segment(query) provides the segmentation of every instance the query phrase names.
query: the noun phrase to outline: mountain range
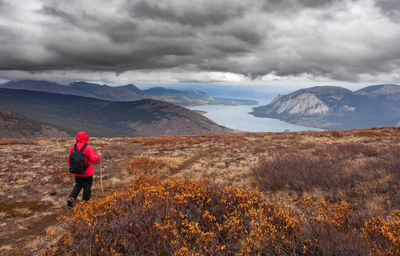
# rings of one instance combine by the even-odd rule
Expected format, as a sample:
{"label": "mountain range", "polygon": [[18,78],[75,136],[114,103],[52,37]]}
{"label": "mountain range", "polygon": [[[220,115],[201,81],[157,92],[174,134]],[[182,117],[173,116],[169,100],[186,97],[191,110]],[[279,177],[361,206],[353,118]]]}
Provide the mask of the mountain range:
{"label": "mountain range", "polygon": [[301,89],[289,94],[276,97],[270,104],[254,108],[252,114],[258,117],[265,117],[281,119],[290,123],[298,125],[327,129],[341,129],[362,128],[380,126],[394,126],[399,124],[400,120],[400,86],[392,84],[384,84],[369,86],[361,89],[354,92],[341,87],[331,86],[323,86]]}
{"label": "mountain range", "polygon": [[232,132],[231,130],[216,124],[202,115],[183,107],[156,100],[148,99],[133,101],[113,101],[70,95],[36,91],[9,89],[0,89],[0,107],[7,110],[23,116],[31,120],[35,120],[53,126],[60,127],[64,130],[68,131],[72,134],[79,130],[84,130],[95,136],[144,136],[177,135]]}
{"label": "mountain range", "polygon": [[74,82],[67,85],[47,81],[29,80],[17,80],[0,84],[0,88],[15,89],[47,92],[70,95],[94,98],[113,101],[132,101],[144,99],[152,99],[159,100],[183,106],[214,104],[235,105],[249,105],[258,103],[252,100],[247,100],[224,98],[215,98],[203,92],[196,90],[178,90],[159,87],[152,88],[145,90],[141,90],[133,84],[129,84],[122,86],[113,86],[84,82]]}

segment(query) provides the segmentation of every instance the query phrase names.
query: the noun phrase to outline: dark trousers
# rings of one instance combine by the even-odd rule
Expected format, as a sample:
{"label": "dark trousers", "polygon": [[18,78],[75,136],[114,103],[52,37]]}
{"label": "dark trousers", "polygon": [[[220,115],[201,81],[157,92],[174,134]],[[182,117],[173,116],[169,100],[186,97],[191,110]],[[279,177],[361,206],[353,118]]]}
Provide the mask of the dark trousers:
{"label": "dark trousers", "polygon": [[87,201],[88,200],[90,199],[91,193],[91,189],[93,180],[93,176],[85,177],[76,177],[75,175],[75,181],[76,183],[70,195],[72,197],[76,199],[80,192],[83,187],[83,200]]}

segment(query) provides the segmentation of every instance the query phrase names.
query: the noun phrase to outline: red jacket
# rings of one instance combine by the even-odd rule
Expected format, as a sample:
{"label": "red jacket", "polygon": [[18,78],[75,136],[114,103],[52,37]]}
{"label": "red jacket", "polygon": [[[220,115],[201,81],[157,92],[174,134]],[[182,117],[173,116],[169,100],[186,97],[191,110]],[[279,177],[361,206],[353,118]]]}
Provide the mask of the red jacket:
{"label": "red jacket", "polygon": [[[85,155],[86,159],[88,163],[95,163],[99,161],[101,155],[97,155],[94,151],[91,146],[87,145],[83,152]],[[80,150],[83,146],[83,145],[88,143],[89,137],[85,132],[78,132],[76,139],[77,145],[77,149]],[[74,174],[75,176],[80,177],[88,177],[93,175],[93,168],[92,164],[89,164],[88,168],[86,170],[83,174]],[[70,155],[74,150],[74,145],[73,145],[70,150],[69,156],[68,159],[68,166],[69,164]]]}

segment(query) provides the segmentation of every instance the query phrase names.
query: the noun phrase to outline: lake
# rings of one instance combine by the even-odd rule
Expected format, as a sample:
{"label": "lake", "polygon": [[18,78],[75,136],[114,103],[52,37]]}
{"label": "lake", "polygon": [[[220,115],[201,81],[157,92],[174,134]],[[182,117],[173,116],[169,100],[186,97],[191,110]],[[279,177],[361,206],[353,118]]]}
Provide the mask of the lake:
{"label": "lake", "polygon": [[[211,120],[220,125],[233,129],[250,132],[272,132],[295,131],[322,130],[322,129],[299,126],[293,125],[289,123],[277,119],[267,118],[259,118],[252,116],[254,115],[249,114],[256,105],[227,106],[225,105],[204,105],[198,106],[189,107],[189,109],[194,110],[198,110],[208,112],[203,115]],[[266,105],[271,101],[259,103],[262,105]]]}

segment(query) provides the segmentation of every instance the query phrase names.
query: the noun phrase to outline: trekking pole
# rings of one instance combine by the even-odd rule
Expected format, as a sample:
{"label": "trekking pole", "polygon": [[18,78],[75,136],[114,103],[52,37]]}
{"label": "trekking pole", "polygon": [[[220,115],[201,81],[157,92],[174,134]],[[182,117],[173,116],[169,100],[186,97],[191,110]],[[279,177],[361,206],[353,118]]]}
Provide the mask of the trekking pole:
{"label": "trekking pole", "polygon": [[100,174],[100,180],[102,192],[103,196],[104,195],[104,191],[102,177],[102,169],[101,160],[101,156],[99,160]]}

